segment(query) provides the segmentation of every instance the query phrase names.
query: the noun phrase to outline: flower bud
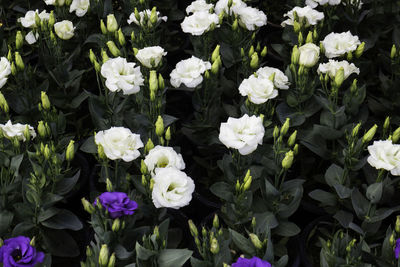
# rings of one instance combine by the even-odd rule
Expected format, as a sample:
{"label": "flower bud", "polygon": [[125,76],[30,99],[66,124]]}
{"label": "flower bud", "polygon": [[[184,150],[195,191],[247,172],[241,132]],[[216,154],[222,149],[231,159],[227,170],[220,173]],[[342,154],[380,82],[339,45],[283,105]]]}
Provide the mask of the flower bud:
{"label": "flower bud", "polygon": [[301,26],[299,22],[298,21],[294,21],[293,24],[293,29],[296,34],[298,34],[300,32],[301,28]]}
{"label": "flower bud", "polygon": [[120,230],[121,224],[120,220],[121,219],[117,218],[113,221],[112,227],[112,231],[114,232],[118,232]]}
{"label": "flower bud", "polygon": [[278,138],[279,134],[279,127],[277,126],[275,126],[273,132],[273,137],[274,139]]}
{"label": "flower bud", "polygon": [[260,57],[265,57],[267,54],[267,46],[264,46],[263,50],[262,50],[260,55],[262,56]]}
{"label": "flower bud", "polygon": [[150,91],[156,92],[158,89],[158,81],[157,74],[155,70],[151,70],[153,71],[150,71],[149,82],[149,87]]}
{"label": "flower bud", "polygon": [[358,91],[357,83],[357,79],[354,79],[351,86],[350,87],[350,92],[354,95],[356,95]]}
{"label": "flower bud", "polygon": [[118,33],[118,40],[120,45],[123,46],[126,44],[126,40],[124,34],[122,32],[121,28],[119,28]]}
{"label": "flower bud", "polygon": [[154,148],[154,144],[150,138],[149,138],[145,146],[145,154],[147,154],[150,150]]}
{"label": "flower bud", "polygon": [[292,64],[296,65],[298,64],[300,55],[297,45],[295,45],[292,50],[291,61]]}
{"label": "flower bud", "polygon": [[320,52],[321,54],[325,54],[325,47],[324,47],[322,42],[321,41],[319,46],[320,48]]}
{"label": "flower bud", "polygon": [[365,42],[362,42],[357,48],[355,52],[355,54],[356,58],[360,58],[364,51],[365,47]]}
{"label": "flower bud", "polygon": [[20,56],[19,52],[15,52],[15,59],[16,65],[19,70],[24,70],[25,66],[21,56]]}
{"label": "flower bud", "polygon": [[37,129],[40,137],[43,138],[45,138],[47,134],[47,132],[43,121],[39,121]]}
{"label": "flower bud", "polygon": [[217,229],[219,228],[220,224],[219,223],[219,219],[217,214],[215,214],[213,220],[213,227]]}
{"label": "flower bud", "polygon": [[3,110],[4,113],[8,113],[9,111],[9,107],[7,102],[3,94],[0,91],[0,109]]}
{"label": "flower bud", "polygon": [[39,27],[41,24],[41,20],[39,16],[38,12],[35,12],[35,23],[34,27]]}
{"label": "flower bud", "polygon": [[373,138],[376,132],[378,126],[376,124],[370,128],[367,133],[365,133],[362,139],[362,143],[364,144],[370,142]]}
{"label": "flower bud", "polygon": [[313,40],[317,40],[318,38],[318,33],[316,29],[317,28],[314,28],[313,33]]}
{"label": "flower bud", "polygon": [[352,132],[352,136],[354,137],[358,135],[359,129],[361,127],[361,123],[359,123],[353,128]]}
{"label": "flower bud", "polygon": [[99,63],[98,64],[97,59],[94,63],[94,68],[97,73],[99,73],[101,71],[101,67]]}
{"label": "flower bud", "polygon": [[81,200],[84,210],[90,214],[93,214],[95,210],[94,206],[88,201],[84,198],[81,199]]}
{"label": "flower bud", "polygon": [[165,139],[168,141],[172,140],[171,139],[171,131],[170,127],[168,127],[165,133]]}
{"label": "flower bud", "polygon": [[390,117],[389,116],[387,117],[386,118],[383,125],[383,131],[387,131],[389,129],[390,123]]}
{"label": "flower bud", "polygon": [[98,155],[100,159],[105,160],[107,159],[107,155],[106,157],[103,146],[99,144],[97,147],[98,149]]}
{"label": "flower bud", "polygon": [[48,23],[49,28],[53,28],[54,25],[56,21],[55,18],[53,9],[50,13]]}
{"label": "flower bud", "polygon": [[306,43],[313,43],[313,33],[310,31],[309,31],[306,38]]}
{"label": "flower bud", "polygon": [[109,14],[107,17],[107,31],[113,33],[117,31],[118,29],[118,24],[114,15],[115,14]]}
{"label": "flower bud", "polygon": [[335,88],[339,88],[342,84],[344,80],[344,69],[342,66],[337,72],[334,79],[334,85],[337,87]]}
{"label": "flower bud", "polygon": [[214,50],[211,57],[211,62],[213,62],[214,63],[218,57],[219,55],[220,57],[220,45],[218,44]]}
{"label": "flower bud", "polygon": [[304,40],[302,33],[303,32],[299,32],[298,37],[298,44],[301,45],[303,44]]}
{"label": "flower bud", "polygon": [[17,73],[17,69],[14,62],[11,62],[11,72],[14,77]]}
{"label": "flower bud", "polygon": [[139,12],[137,8],[135,6],[134,10],[134,14],[137,21],[140,22],[141,21]]}
{"label": "flower bud", "polygon": [[390,246],[394,247],[393,246],[395,245],[396,241],[394,233],[392,233],[390,237],[389,242]]}
{"label": "flower bud", "polygon": [[109,259],[109,250],[107,244],[103,244],[101,247],[99,255],[99,265],[102,267],[106,267],[108,263]]}
{"label": "flower bud", "polygon": [[109,261],[107,267],[113,267],[115,266],[116,258],[115,253],[112,253],[112,254],[109,259]]}
{"label": "flower bud", "polygon": [[219,62],[217,59],[216,62],[215,60],[213,64],[212,62],[211,72],[215,75],[217,75],[219,71]]}
{"label": "flower bud", "polygon": [[44,148],[44,152],[43,154],[45,159],[48,160],[49,160],[51,156],[51,152],[49,147],[47,143]]}
{"label": "flower bud", "polygon": [[289,169],[292,165],[294,157],[294,152],[290,150],[291,151],[286,152],[284,159],[282,161],[282,165],[283,169]]}
{"label": "flower bud", "polygon": [[106,43],[111,53],[114,57],[117,57],[121,55],[121,53],[119,49],[117,47],[113,41],[109,41]]}
{"label": "flower bud", "polygon": [[194,221],[190,220],[188,222],[190,231],[192,236],[195,237],[199,236],[198,235],[198,230],[196,226],[193,222]]}
{"label": "flower bud", "polygon": [[158,20],[157,12],[156,7],[153,7],[151,11],[150,20],[150,21],[153,26],[156,25],[156,24]]}
{"label": "flower bud", "polygon": [[400,233],[400,218],[399,214],[396,218],[395,231],[398,233]]}
{"label": "flower bud", "polygon": [[286,119],[280,131],[281,135],[285,136],[289,129],[290,125],[290,118],[286,118]]}
{"label": "flower bud", "polygon": [[295,145],[293,149],[293,151],[294,155],[297,155],[298,154],[299,146],[300,145],[296,144]]}
{"label": "flower bud", "polygon": [[291,147],[295,144],[297,135],[297,130],[295,130],[291,135],[288,140],[288,146]]}
{"label": "flower bud", "polygon": [[34,235],[33,237],[30,241],[29,245],[33,247],[36,245],[36,238]]}
{"label": "flower bud", "polygon": [[102,34],[105,34],[103,35],[107,34],[107,30],[103,20],[101,18],[100,23],[100,27]]}
{"label": "flower bud", "polygon": [[249,236],[251,241],[255,248],[260,249],[264,248],[263,247],[263,245],[259,238],[256,234],[250,233]]}
{"label": "flower bud", "polygon": [[154,183],[155,183],[154,179],[150,179],[150,183],[149,187],[150,191],[152,191],[154,187]]}
{"label": "flower bud", "polygon": [[353,59],[353,55],[351,51],[348,52],[346,58],[347,56],[347,61],[351,61]]}
{"label": "flower bud", "polygon": [[397,48],[396,50],[396,46],[394,43],[391,49],[390,58],[393,60],[396,56]]}
{"label": "flower bud", "polygon": [[74,147],[74,140],[71,140],[68,145],[67,147],[65,157],[66,155],[66,160],[70,162],[73,160],[75,152]]}
{"label": "flower bud", "polygon": [[16,38],[16,49],[19,50],[23,45],[23,37],[21,31],[17,31]]}
{"label": "flower bud", "polygon": [[235,186],[235,188],[236,192],[240,192],[240,183],[238,179]]}
{"label": "flower bud", "polygon": [[243,191],[246,191],[250,189],[252,182],[252,176],[249,175],[247,180],[245,181],[244,182],[243,187]]}
{"label": "flower bud", "polygon": [[159,137],[163,136],[164,132],[164,124],[163,120],[161,116],[158,116],[156,123],[155,124],[157,137],[158,135]]}
{"label": "flower bud", "polygon": [[257,52],[254,52],[254,54],[252,54],[250,63],[250,67],[253,69],[257,69],[259,66],[259,58]]}
{"label": "flower bud", "polygon": [[393,132],[392,139],[393,143],[397,143],[399,141],[400,137],[400,127],[399,127]]}
{"label": "flower bud", "polygon": [[158,87],[160,90],[164,90],[165,88],[165,82],[162,75],[160,73],[158,76]]}
{"label": "flower bud", "polygon": [[95,60],[96,62],[96,57],[92,49],[90,49],[89,54],[89,58],[91,63],[94,64]]}
{"label": "flower bud", "polygon": [[113,186],[111,180],[108,178],[106,178],[106,189],[108,192],[112,192],[113,190]]}
{"label": "flower bud", "polygon": [[41,94],[41,100],[42,108],[45,110],[49,110],[51,106],[49,99],[46,93],[47,92],[42,91]]}
{"label": "flower bud", "polygon": [[254,46],[252,45],[249,50],[248,55],[249,58],[251,58],[255,51],[254,48]]}
{"label": "flower bud", "polygon": [[220,250],[218,241],[214,236],[210,241],[210,249],[211,253],[215,255],[216,254],[218,254],[219,250]]}

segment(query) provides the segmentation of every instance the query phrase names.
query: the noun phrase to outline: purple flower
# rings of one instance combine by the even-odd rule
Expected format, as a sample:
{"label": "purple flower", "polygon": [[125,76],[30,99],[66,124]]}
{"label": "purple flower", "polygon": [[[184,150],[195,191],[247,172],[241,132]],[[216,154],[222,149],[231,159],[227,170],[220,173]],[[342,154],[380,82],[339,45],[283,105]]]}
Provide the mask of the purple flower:
{"label": "purple flower", "polygon": [[396,259],[400,258],[399,257],[400,251],[400,239],[399,237],[396,241],[396,243],[394,251]]}
{"label": "purple flower", "polygon": [[260,258],[253,256],[253,258],[249,259],[244,258],[240,257],[238,258],[237,262],[232,264],[231,266],[234,267],[272,267],[272,266],[269,262],[261,260]]}
{"label": "purple flower", "polygon": [[[115,219],[125,215],[131,215],[135,212],[134,211],[138,207],[137,203],[129,198],[126,193],[120,192],[106,192],[101,194],[98,198],[99,199],[102,206],[107,209],[109,214],[111,218]],[[97,199],[94,204],[96,205],[97,201]]]}
{"label": "purple flower", "polygon": [[37,252],[35,248],[30,245],[30,238],[23,236],[16,237],[4,240],[4,245],[0,249],[0,263],[3,263],[3,267],[32,267],[39,263],[43,262],[45,256],[43,252]]}

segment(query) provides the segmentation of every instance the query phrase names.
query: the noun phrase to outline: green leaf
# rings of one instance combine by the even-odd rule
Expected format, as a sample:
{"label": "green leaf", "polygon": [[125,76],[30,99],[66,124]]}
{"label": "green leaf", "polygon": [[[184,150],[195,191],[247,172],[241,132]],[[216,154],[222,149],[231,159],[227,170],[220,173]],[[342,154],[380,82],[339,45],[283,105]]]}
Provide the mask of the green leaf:
{"label": "green leaf", "polygon": [[353,220],[353,215],[351,213],[341,210],[340,210],[333,216],[344,228],[348,228],[350,224]]}
{"label": "green leaf", "polygon": [[284,222],[279,222],[279,223],[278,227],[273,231],[277,234],[285,237],[289,237],[297,235],[301,230],[296,224],[288,221],[282,221]]}
{"label": "green leaf", "polygon": [[136,243],[135,249],[137,257],[137,258],[143,260],[147,260],[151,257],[157,254],[157,253],[158,252],[147,249],[142,246],[137,242]]}
{"label": "green leaf", "polygon": [[43,240],[45,248],[54,256],[65,257],[75,257],[79,255],[79,249],[75,241],[66,231],[62,230],[58,230],[46,229],[43,233]]}
{"label": "green leaf", "polygon": [[12,233],[13,236],[25,235],[27,236],[30,230],[34,228],[35,226],[32,222],[28,221],[24,221],[26,222],[22,222],[16,225],[13,230]]}
{"label": "green leaf", "polygon": [[335,164],[332,164],[327,170],[325,173],[325,180],[327,183],[329,185],[333,187],[336,184],[341,184],[341,180],[343,175],[344,169],[339,166]]}
{"label": "green leaf", "polygon": [[61,210],[61,211],[49,219],[45,221],[41,222],[41,224],[49,228],[54,229],[67,229],[76,231],[82,229],[83,227],[82,223],[80,221],[76,215],[71,212],[67,210]]}
{"label": "green leaf", "polygon": [[354,188],[351,196],[352,204],[354,209],[356,213],[359,218],[364,218],[364,217],[367,213],[369,203],[359,191],[357,188]]}
{"label": "green leaf", "polygon": [[232,238],[232,240],[239,249],[243,252],[249,255],[254,255],[255,253],[256,252],[254,247],[250,240],[244,237],[244,236],[237,232],[231,229],[228,230],[230,231]]}
{"label": "green leaf", "polygon": [[3,210],[0,214],[0,236],[4,235],[7,231],[11,224],[14,217],[13,213],[9,212],[10,211]]}
{"label": "green leaf", "polygon": [[272,229],[278,226],[278,222],[275,216],[272,212],[267,211],[263,213],[255,213],[254,216],[256,219],[256,232],[257,234],[262,233],[266,233],[270,230],[268,229]]}
{"label": "green leaf", "polygon": [[56,184],[55,192],[59,195],[64,195],[70,192],[73,188],[77,182],[79,177],[80,177],[80,170],[72,177],[68,178],[64,178]]}
{"label": "green leaf", "polygon": [[352,190],[340,184],[335,184],[334,187],[335,190],[340,199],[345,199],[350,197],[352,192]]}
{"label": "green leaf", "polygon": [[232,187],[228,184],[224,182],[217,182],[210,187],[210,191],[215,195],[224,200],[229,201],[233,201],[233,198]]}
{"label": "green leaf", "polygon": [[91,136],[84,142],[80,148],[81,151],[92,154],[96,154],[98,150],[97,145],[96,145],[94,140],[94,136]]}
{"label": "green leaf", "polygon": [[14,173],[14,177],[16,177],[18,175],[20,166],[22,162],[24,155],[22,154],[18,155],[17,155],[13,157],[12,158],[10,164],[10,170]]}
{"label": "green leaf", "polygon": [[165,250],[161,250],[158,256],[158,263],[160,267],[179,267],[184,265],[186,261],[190,258],[193,253],[193,252],[187,249],[163,249]]}
{"label": "green leaf", "polygon": [[309,195],[311,198],[316,200],[320,202],[325,206],[335,206],[336,204],[336,196],[331,193],[318,189],[315,190],[309,193]]}
{"label": "green leaf", "polygon": [[366,193],[366,197],[374,204],[378,203],[381,199],[382,198],[383,186],[382,182],[378,182],[380,183],[374,183],[368,186]]}

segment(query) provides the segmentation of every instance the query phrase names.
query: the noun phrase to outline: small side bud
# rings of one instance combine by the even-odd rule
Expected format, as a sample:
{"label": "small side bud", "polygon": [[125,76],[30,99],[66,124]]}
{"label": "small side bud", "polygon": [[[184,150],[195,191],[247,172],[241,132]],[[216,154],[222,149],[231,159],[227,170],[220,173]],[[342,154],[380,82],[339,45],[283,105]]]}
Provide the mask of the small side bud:
{"label": "small side bud", "polygon": [[163,120],[161,116],[158,116],[156,123],[155,124],[157,137],[158,135],[159,137],[163,136],[164,132],[164,124]]}
{"label": "small side bud", "polygon": [[367,133],[365,133],[362,139],[362,143],[364,144],[370,142],[373,138],[377,130],[377,126],[378,127],[376,124],[370,128]]}
{"label": "small side bud", "polygon": [[288,169],[292,166],[294,158],[294,152],[290,150],[291,151],[286,152],[284,159],[282,161],[282,168],[287,170]]}

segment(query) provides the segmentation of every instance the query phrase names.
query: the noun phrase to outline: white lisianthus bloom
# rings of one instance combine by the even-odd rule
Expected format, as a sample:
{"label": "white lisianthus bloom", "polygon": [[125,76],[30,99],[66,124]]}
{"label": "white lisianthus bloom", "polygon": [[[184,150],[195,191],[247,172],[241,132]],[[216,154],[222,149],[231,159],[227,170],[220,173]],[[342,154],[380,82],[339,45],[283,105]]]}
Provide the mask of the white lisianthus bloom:
{"label": "white lisianthus bloom", "polygon": [[152,199],[154,204],[156,208],[160,208],[164,207],[169,208],[178,209],[189,204],[192,198],[195,187],[194,181],[183,172],[175,168],[171,167],[161,168],[157,169],[153,178],[154,182],[154,186],[152,192]]}
{"label": "white lisianthus bloom", "polygon": [[185,168],[185,164],[183,160],[182,155],[177,153],[172,147],[165,147],[157,145],[157,146],[150,150],[148,155],[145,157],[144,162],[149,172],[152,173],[159,168],[164,168],[173,167],[177,169],[182,170]]}
{"label": "white lisianthus bloom", "polygon": [[105,84],[108,89],[113,92],[118,92],[122,90],[124,95],[134,94],[140,91],[140,86],[144,85],[144,79],[140,71],[140,67],[135,67],[136,64],[130,62],[128,63],[126,59],[121,57],[110,59],[103,64],[101,68],[101,74],[106,80]]}
{"label": "white lisianthus bloom", "polygon": [[63,6],[65,2],[65,0],[45,0],[43,1],[47,4],[45,5],[48,5]]}
{"label": "white lisianthus bloom", "polygon": [[339,5],[341,2],[341,0],[306,0],[306,5],[311,7],[314,8],[318,6],[319,5],[323,5],[328,4],[332,6],[335,5]]}
{"label": "white lisianthus bloom", "polygon": [[384,169],[391,172],[392,175],[399,176],[400,174],[400,145],[396,144],[392,144],[392,140],[382,140],[378,141],[374,141],[373,145],[368,146],[368,150],[370,154],[367,160],[369,164],[377,169]]}
{"label": "white lisianthus bloom", "polygon": [[263,67],[259,69],[258,69],[256,73],[259,78],[263,78],[268,79],[274,74],[275,74],[273,82],[275,87],[283,90],[287,90],[289,87],[290,83],[288,77],[280,70],[276,68],[270,67]]}
{"label": "white lisianthus bloom", "polygon": [[320,48],[314,44],[312,43],[307,43],[304,45],[298,48],[300,56],[299,59],[299,64],[309,68],[312,67],[318,62],[320,53]]}
{"label": "white lisianthus bloom", "polygon": [[306,27],[311,25],[315,25],[320,21],[324,19],[324,13],[319,11],[315,10],[309,6],[301,7],[296,6],[290,11],[284,14],[284,17],[288,17],[289,18],[281,23],[281,24],[284,28],[286,25],[293,25],[294,21],[294,13],[295,11],[300,19],[305,19],[307,23],[306,22]]}
{"label": "white lisianthus bloom", "polygon": [[32,11],[34,10],[31,10],[27,12],[24,17],[22,17],[18,18],[18,22],[20,22],[24,28],[31,28],[38,27],[41,25],[36,25],[36,14],[38,14],[39,18],[42,20],[49,20],[50,14],[43,10],[40,14],[38,10]]}
{"label": "white lisianthus bloom", "polygon": [[361,43],[358,37],[359,36],[353,36],[349,30],[348,32],[338,33],[331,33],[326,36],[322,42],[323,45],[325,50],[325,55],[329,58],[333,58],[341,56],[349,52],[355,51],[360,43]]}
{"label": "white lisianthus bloom", "polygon": [[338,61],[330,59],[328,63],[323,63],[319,64],[318,70],[318,74],[323,73],[328,73],[328,75],[333,79],[336,75],[337,71],[341,68],[343,68],[344,72],[344,79],[346,79],[353,73],[359,74],[360,72],[359,68],[357,68],[352,62],[351,64],[347,61],[346,60],[340,61]]}
{"label": "white lisianthus bloom", "polygon": [[248,6],[246,7],[240,8],[236,10],[236,13],[239,17],[239,22],[240,24],[245,26],[246,29],[250,31],[254,31],[257,27],[261,27],[267,24],[267,17],[264,13],[264,12],[253,7]]}
{"label": "white lisianthus bloom", "polygon": [[74,27],[72,22],[68,20],[63,20],[63,21],[55,23],[54,25],[54,29],[56,34],[60,39],[67,40],[71,39],[74,35],[74,33],[75,27]]}
{"label": "white lisianthus bloom", "polygon": [[171,72],[170,77],[171,77],[170,81],[172,86],[176,88],[180,86],[183,83],[186,87],[190,88],[194,88],[202,83],[203,79],[202,74],[207,70],[211,69],[211,63],[207,61],[204,61],[196,57],[192,56],[191,58],[178,62],[175,69]]}
{"label": "white lisianthus bloom", "polygon": [[274,98],[278,95],[278,91],[276,90],[272,81],[267,78],[256,77],[252,75],[247,79],[243,80],[239,87],[239,91],[242,96],[247,96],[250,102],[257,104],[261,104],[266,102],[270,99]]}
{"label": "white lisianthus bloom", "polygon": [[213,4],[209,4],[204,0],[195,0],[197,1],[193,1],[186,9],[186,13],[188,14],[197,12],[202,11],[204,11],[209,12],[211,8],[215,7],[214,6]]}
{"label": "white lisianthus bloom", "polygon": [[34,34],[33,31],[30,31],[25,37],[26,42],[31,45],[32,44],[36,43],[36,42],[39,37],[39,33]]}
{"label": "white lisianthus bloom", "polygon": [[11,73],[11,65],[7,58],[5,57],[1,57],[0,60],[0,88],[1,88],[6,84],[8,77]]}
{"label": "white lisianthus bloom", "polygon": [[[150,21],[151,11],[150,9],[147,9],[140,12],[139,11],[140,21],[137,20],[135,16],[135,13],[130,14],[129,18],[127,21],[128,24],[134,23],[139,26],[143,26],[152,27],[152,25]],[[160,12],[158,11],[156,12],[157,16],[157,22],[163,21],[166,22],[167,20],[167,16],[160,16]],[[147,23],[147,25],[144,24]]]}
{"label": "white lisianthus bloom", "polygon": [[5,124],[0,124],[0,128],[5,138],[12,140],[10,139],[16,138],[17,140],[24,141],[25,143],[26,139],[24,133],[27,125],[28,127],[31,138],[35,138],[36,137],[36,133],[33,127],[29,125],[25,124],[21,124],[19,123],[13,124],[10,120]]}
{"label": "white lisianthus bloom", "polygon": [[220,13],[224,11],[226,15],[227,14],[232,15],[232,13],[236,14],[236,12],[242,8],[245,8],[247,5],[241,0],[234,0],[232,1],[232,5],[229,9],[228,4],[229,0],[220,0],[216,3],[215,8],[215,13],[219,15]]}
{"label": "white lisianthus bloom", "polygon": [[75,12],[76,16],[81,17],[83,17],[87,12],[90,6],[90,0],[73,0],[70,6],[69,13]]}
{"label": "white lisianthus bloom", "polygon": [[135,57],[138,59],[141,64],[148,68],[152,68],[157,67],[162,59],[162,57],[166,55],[167,54],[162,47],[158,46],[153,46],[151,47],[146,47],[142,49],[138,50],[138,51]]}
{"label": "white lisianthus bloom", "polygon": [[209,13],[208,11],[199,11],[187,17],[186,16],[184,20],[181,24],[181,27],[183,32],[193,34],[191,35],[199,36],[203,34],[205,32],[210,30],[212,26],[219,27],[219,16],[213,13]]}
{"label": "white lisianthus bloom", "polygon": [[220,130],[219,139],[226,147],[238,149],[239,153],[242,155],[247,155],[251,153],[257,149],[257,146],[262,144],[265,131],[261,118],[254,115],[250,117],[246,114],[240,118],[234,118],[230,117],[226,123],[221,123]]}
{"label": "white lisianthus bloom", "polygon": [[135,134],[130,131],[130,129],[122,127],[111,127],[110,129],[96,133],[95,138],[95,143],[102,146],[104,153],[109,159],[114,160],[121,159],[126,162],[132,161],[140,156],[140,153],[138,149],[143,147],[143,144],[140,138],[140,134]]}

